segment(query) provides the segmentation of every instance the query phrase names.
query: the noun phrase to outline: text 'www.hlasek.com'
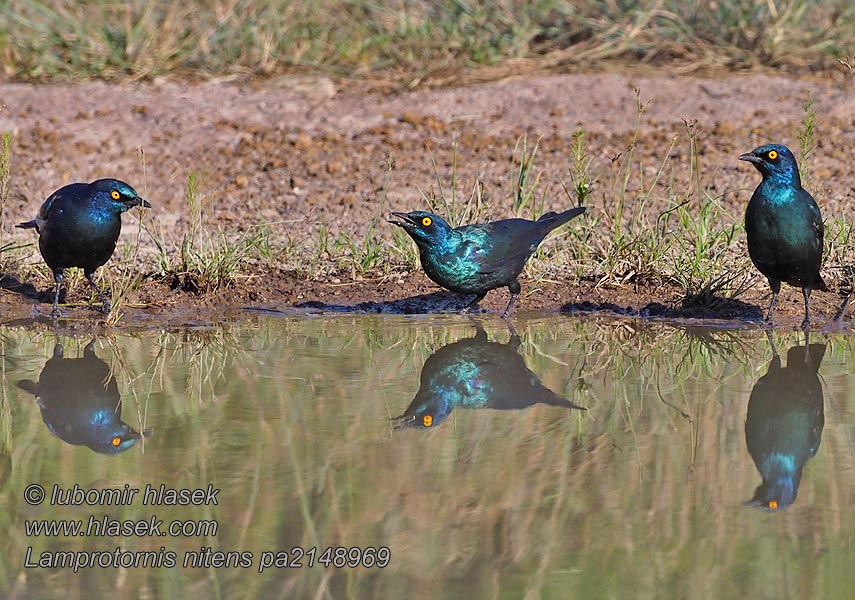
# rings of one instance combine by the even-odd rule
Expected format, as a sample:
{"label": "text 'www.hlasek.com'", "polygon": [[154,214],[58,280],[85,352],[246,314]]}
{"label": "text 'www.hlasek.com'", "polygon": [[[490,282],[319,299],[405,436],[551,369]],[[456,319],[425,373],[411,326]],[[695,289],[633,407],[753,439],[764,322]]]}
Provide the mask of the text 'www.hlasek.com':
{"label": "text 'www.hlasek.com'", "polygon": [[[216,549],[202,545],[196,550],[176,551],[163,544],[158,549],[128,550],[118,546],[96,550],[52,550],[36,551],[29,545],[25,552],[24,567],[36,569],[68,569],[75,572],[92,568],[252,568],[261,573],[269,569],[385,567],[392,561],[389,547],[331,546],[292,547],[258,552]],[[219,526],[218,520],[206,518],[164,520],[153,514],[141,519],[116,519],[102,511],[73,519],[25,519],[24,526],[27,537],[73,538],[198,538],[211,539],[217,535]],[[24,501],[31,506],[39,506],[47,500],[51,506],[89,507],[125,507],[134,505],[150,507],[199,506],[217,506],[220,490],[212,485],[195,489],[173,489],[163,485],[147,485],[143,488],[132,487],[88,489],[77,486],[63,488],[55,484],[48,490],[35,482],[24,489]]]}

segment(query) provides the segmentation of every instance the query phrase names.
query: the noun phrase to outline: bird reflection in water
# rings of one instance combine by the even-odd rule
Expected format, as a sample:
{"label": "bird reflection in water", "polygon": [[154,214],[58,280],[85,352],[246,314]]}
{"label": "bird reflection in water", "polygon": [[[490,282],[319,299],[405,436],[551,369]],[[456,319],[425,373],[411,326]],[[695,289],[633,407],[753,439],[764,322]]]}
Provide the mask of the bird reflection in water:
{"label": "bird reflection in water", "polygon": [[97,452],[107,454],[117,454],[134,446],[140,439],[151,434],[152,430],[148,429],[141,433],[121,421],[121,399],[116,381],[108,365],[94,354],[95,339],[85,347],[83,358],[63,358],[63,348],[59,343],[55,346],[52,358],[47,361],[40,374],[39,381],[23,380],[17,383],[19,388],[34,395],[40,406],[42,419],[51,432],[66,443],[74,445],[84,445]]}
{"label": "bird reflection in water", "polygon": [[517,352],[522,341],[513,329],[508,344],[489,342],[486,332],[479,326],[476,335],[444,346],[429,357],[423,366],[420,377],[420,387],[414,399],[402,415],[393,419],[393,426],[397,429],[406,427],[427,428],[438,425],[446,419],[455,407],[509,410],[523,409],[538,403],[572,409],[587,410],[571,403],[542,385],[537,376],[527,368],[522,356]]}
{"label": "bird reflection in water", "polygon": [[766,374],[755,383],[749,400],[745,431],[748,450],[763,480],[747,505],[775,510],[786,508],[795,501],[804,465],[808,459],[814,456],[820,444],[824,421],[824,397],[818,371],[826,350],[826,344],[809,344],[807,338],[805,346],[795,346],[788,351],[786,367],[781,367],[781,360],[772,342],[774,354]]}

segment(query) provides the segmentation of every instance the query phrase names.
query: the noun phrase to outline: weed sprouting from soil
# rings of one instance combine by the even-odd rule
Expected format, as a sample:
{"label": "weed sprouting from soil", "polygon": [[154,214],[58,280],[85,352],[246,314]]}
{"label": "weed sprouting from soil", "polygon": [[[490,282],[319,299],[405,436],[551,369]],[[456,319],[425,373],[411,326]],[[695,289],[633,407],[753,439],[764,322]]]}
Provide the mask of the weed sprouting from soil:
{"label": "weed sprouting from soil", "polygon": [[214,232],[205,219],[205,208],[208,203],[207,194],[200,190],[198,175],[194,172],[189,172],[187,181],[186,201],[188,224],[181,237],[181,241],[170,251],[170,245],[156,226],[143,225],[157,248],[157,269],[155,275],[170,282],[171,286],[197,293],[214,291],[225,285],[250,278],[246,268],[253,262],[270,262],[274,257],[270,236],[270,224],[261,223],[240,232],[228,232],[218,227]]}
{"label": "weed sprouting from soil", "polygon": [[516,176],[513,180],[513,211],[516,216],[532,219],[536,219],[543,211],[543,196],[538,203],[536,196],[541,180],[542,172],[534,169],[535,161],[540,143],[540,139],[535,142],[534,147],[529,151],[527,136],[523,135],[517,141],[514,151],[514,156],[518,156],[518,166],[515,172]]}
{"label": "weed sprouting from soil", "polygon": [[[855,284],[855,269],[851,250],[853,238],[853,223],[848,220],[845,214],[836,214],[825,218],[823,265],[824,269],[837,271],[840,278],[840,290],[844,293],[851,293]],[[814,177],[813,154],[818,142],[818,117],[815,107],[815,100],[808,89],[806,99],[802,105],[804,115],[800,127],[795,134],[799,144],[799,168],[802,187],[810,192],[821,207],[824,203],[826,192],[821,180]],[[855,75],[853,59],[839,59],[840,64],[848,68]]]}
{"label": "weed sprouting from soil", "polygon": [[458,149],[456,136],[452,141],[452,162],[448,185],[443,184],[443,177],[437,164],[434,154],[428,149],[436,183],[436,191],[432,186],[426,191],[420,190],[422,198],[432,212],[439,214],[453,227],[457,227],[471,223],[480,222],[489,218],[489,209],[484,197],[484,185],[479,179],[474,182],[471,192],[465,201],[460,200],[458,189],[459,184],[457,171]]}
{"label": "weed sprouting from soil", "polygon": [[12,171],[11,170],[11,146],[12,138],[11,133],[6,132],[2,136],[2,143],[0,143],[0,233],[5,233],[5,223],[6,207],[10,191]]}
{"label": "weed sprouting from soil", "polygon": [[[7,205],[11,188],[12,174],[12,133],[4,132],[0,141],[0,236],[6,238],[6,215]],[[0,245],[0,255],[2,255],[2,263],[0,263],[0,269],[5,273],[9,271],[12,265],[17,264],[16,256],[13,257],[14,251],[26,248],[31,244],[19,244],[3,241]]]}
{"label": "weed sprouting from soil", "polygon": [[804,113],[801,128],[797,131],[796,136],[799,143],[799,168],[802,187],[806,189],[813,189],[813,165],[812,156],[817,144],[817,115],[814,107],[815,101],[808,89],[806,99],[802,106]]}
{"label": "weed sprouting from soil", "polygon": [[[591,171],[591,166],[593,161],[593,157],[589,155],[584,129],[579,129],[573,133],[573,143],[571,150],[572,162],[570,175],[577,206],[581,206],[585,205],[586,200],[593,192],[596,181],[592,176]],[[563,186],[566,194],[570,199],[570,195],[565,185]]]}

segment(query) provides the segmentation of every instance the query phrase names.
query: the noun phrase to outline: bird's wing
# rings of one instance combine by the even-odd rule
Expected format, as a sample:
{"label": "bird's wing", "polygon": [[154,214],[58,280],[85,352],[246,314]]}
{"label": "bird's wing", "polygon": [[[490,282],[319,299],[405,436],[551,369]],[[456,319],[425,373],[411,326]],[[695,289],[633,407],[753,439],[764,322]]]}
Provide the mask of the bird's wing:
{"label": "bird's wing", "polygon": [[40,208],[38,218],[44,221],[48,220],[49,218],[55,203],[61,196],[61,190],[56,192],[46,199]]}
{"label": "bird's wing", "polygon": [[810,218],[812,227],[819,237],[820,243],[821,244],[824,231],[824,226],[818,205],[810,193],[803,189],[799,190],[800,200],[802,201],[802,205],[807,208]]}
{"label": "bird's wing", "polygon": [[484,225],[470,226],[481,235],[475,236],[472,230],[463,234],[470,239],[459,246],[458,254],[478,265],[478,273],[484,275],[511,268],[519,268],[534,251],[542,240],[545,232],[541,224],[523,219],[509,219]]}
{"label": "bird's wing", "polygon": [[41,221],[45,221],[62,209],[69,203],[74,204],[81,203],[90,197],[90,193],[89,184],[81,183],[73,183],[65,186],[56,191],[46,199],[40,208],[38,217]]}
{"label": "bird's wing", "polygon": [[506,410],[523,409],[538,403],[569,408],[579,408],[543,385],[535,374],[526,367],[522,358],[505,354],[486,361],[479,365],[484,379],[490,382],[492,392],[488,406],[495,409]]}

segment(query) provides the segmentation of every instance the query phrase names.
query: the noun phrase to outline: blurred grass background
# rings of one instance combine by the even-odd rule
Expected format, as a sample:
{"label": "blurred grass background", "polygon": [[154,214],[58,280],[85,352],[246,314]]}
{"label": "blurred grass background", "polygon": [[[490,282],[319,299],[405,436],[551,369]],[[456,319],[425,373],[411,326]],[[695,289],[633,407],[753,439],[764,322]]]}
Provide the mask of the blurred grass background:
{"label": "blurred grass background", "polygon": [[[138,427],[137,411],[156,432],[145,444],[112,458],[60,442],[43,425],[36,402],[14,385],[20,378],[36,378],[53,349],[55,335],[18,329],[3,331],[3,392],[0,421],[0,529],[9,533],[0,543],[0,593],[11,597],[88,598],[172,597],[187,589],[211,598],[438,598],[693,597],[699,588],[714,596],[846,598],[853,585],[852,559],[855,406],[848,358],[855,349],[855,338],[814,336],[813,342],[830,342],[822,367],[826,423],[819,452],[807,463],[795,505],[777,514],[742,507],[761,480],[745,447],[744,422],[751,386],[766,372],[772,353],[760,331],[687,329],[625,321],[538,319],[517,323],[525,362],[546,386],[589,409],[586,413],[539,406],[520,411],[455,410],[446,422],[429,430],[391,431],[389,418],[401,413],[416,393],[423,361],[441,346],[476,333],[471,321],[458,317],[384,319],[346,316],[328,319],[274,319],[227,328],[122,334],[98,340],[95,354],[112,365],[124,400],[123,419]],[[180,487],[221,487],[220,504],[202,509],[134,506],[106,510],[115,518],[218,519],[217,538],[97,539],[26,538],[22,530],[25,518],[83,518],[99,509],[24,505],[20,495],[29,482],[91,488],[165,483]],[[338,544],[391,547],[393,561],[384,569],[290,569],[261,573],[239,569],[91,569],[79,574],[21,568],[26,548],[158,550],[161,545],[180,553],[203,547],[251,552]],[[803,341],[797,332],[774,332],[780,353]],[[483,321],[490,339],[504,343],[510,337],[502,322]],[[89,338],[60,338],[68,357],[79,356]]]}
{"label": "blurred grass background", "polygon": [[773,66],[808,67],[832,63],[827,56],[844,57],[855,34],[855,5],[846,0],[711,0],[691,3],[678,0],[390,0],[380,1],[358,0],[215,0],[207,1],[133,0],[122,2],[107,0],[4,0],[0,5],[0,58],[4,75],[17,80],[133,80],[171,74],[200,77],[257,76],[319,70],[339,76],[393,81],[413,86],[425,83],[455,83],[473,69],[488,76],[542,69],[584,68],[608,59],[634,63],[666,63],[672,68]]}

